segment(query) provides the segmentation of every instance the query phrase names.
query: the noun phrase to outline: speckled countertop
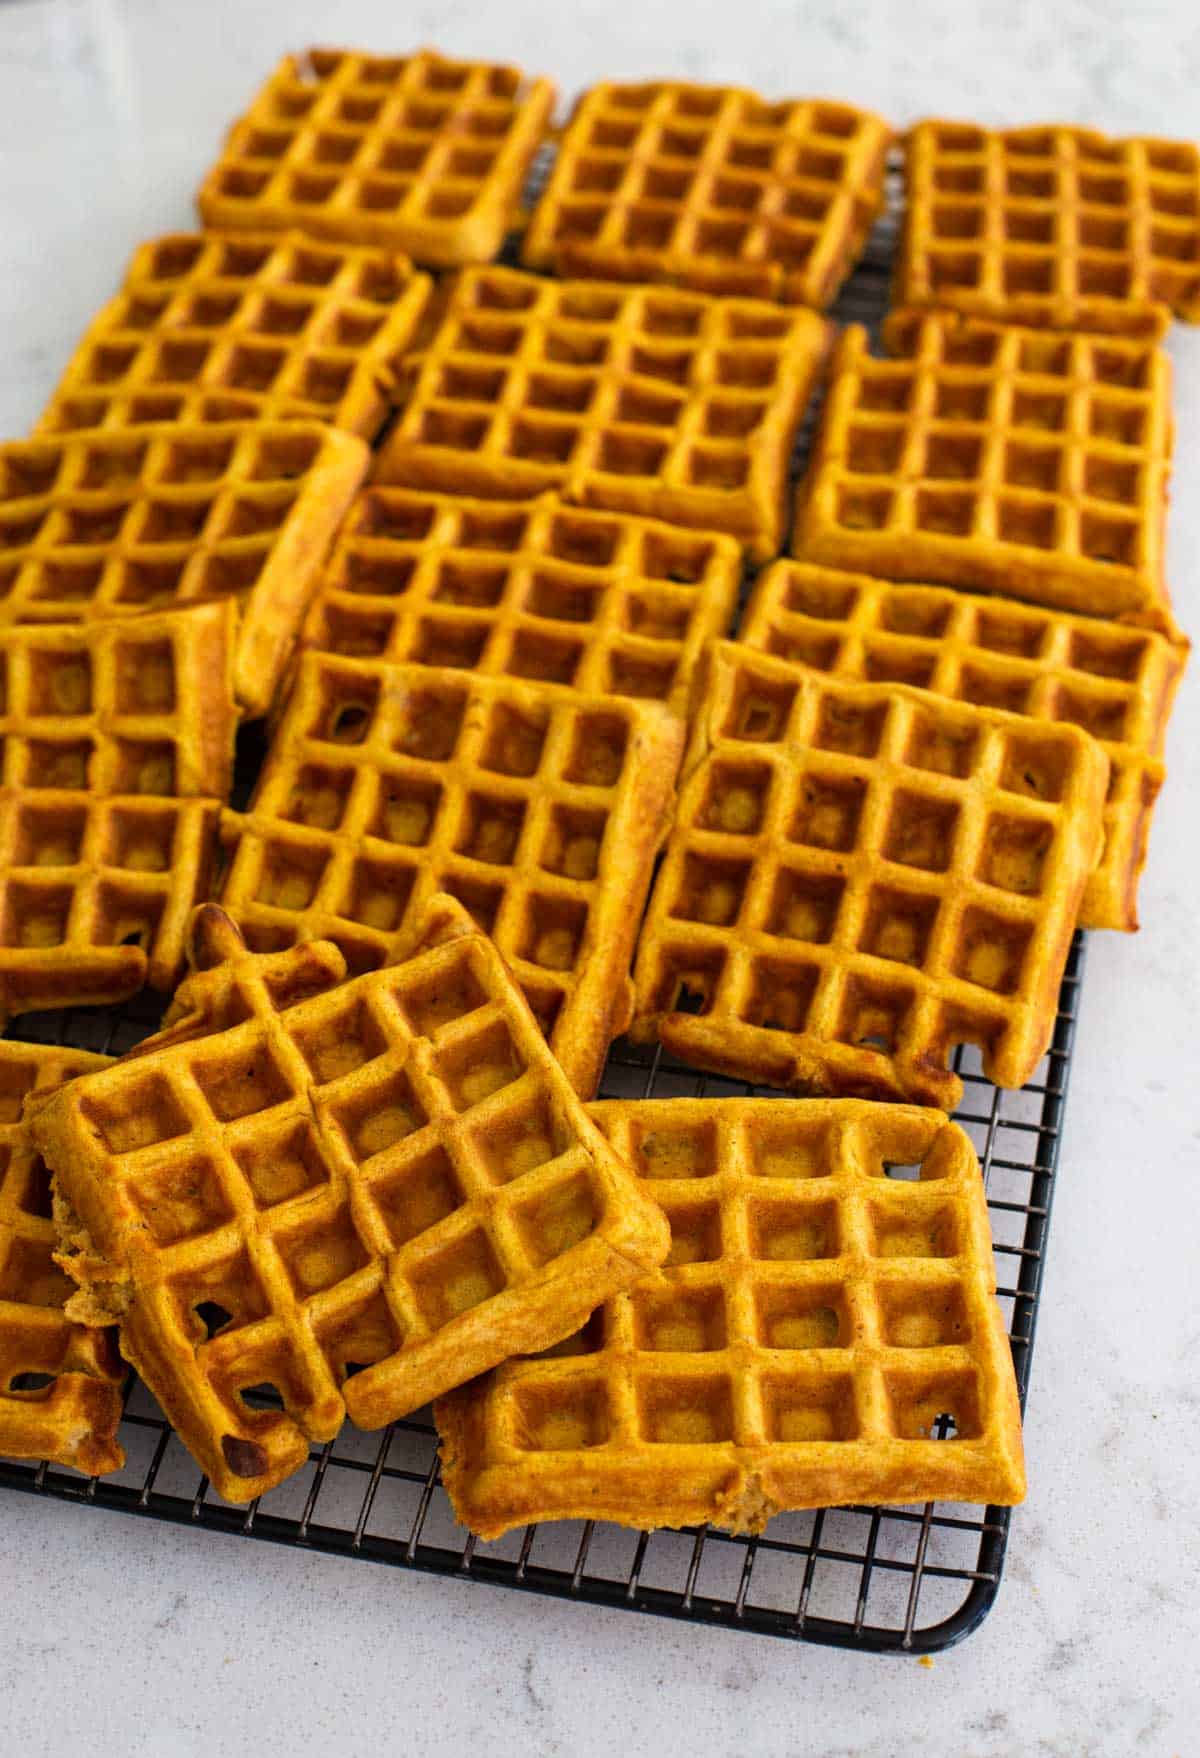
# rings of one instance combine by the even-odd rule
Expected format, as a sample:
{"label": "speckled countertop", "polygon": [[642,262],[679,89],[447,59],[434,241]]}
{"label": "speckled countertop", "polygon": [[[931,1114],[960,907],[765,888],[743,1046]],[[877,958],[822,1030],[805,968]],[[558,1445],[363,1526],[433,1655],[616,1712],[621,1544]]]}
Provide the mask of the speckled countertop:
{"label": "speckled countertop", "polygon": [[[1177,707],[1137,938],[1093,935],[1026,1433],[1031,1495],[1014,1520],[1006,1579],[992,1616],[966,1644],[923,1667],[551,1602],[0,1494],[0,1749],[30,1758],[82,1749],[125,1755],[458,1753],[807,1755],[870,1758],[917,1750],[926,1758],[1189,1754],[1200,1749],[1199,1299],[1200,1128],[1194,1039],[1200,994],[1195,875],[1200,866],[1200,692],[1192,676]],[[566,93],[593,77],[666,74],[847,98],[905,120],[928,113],[1001,121],[1081,120],[1114,130],[1200,135],[1200,22],[1192,0],[1093,0],[870,3],[674,0],[638,7],[495,0],[488,6],[258,0],[7,0],[0,8],[0,433],[20,435],[35,415],[90,312],[108,295],[134,242],[190,220],[190,195],[224,128],[279,53],[315,39],[398,50],[425,41],[463,55],[512,59],[554,73]],[[1169,556],[1180,620],[1200,629],[1200,331],[1176,332],[1179,438]]]}

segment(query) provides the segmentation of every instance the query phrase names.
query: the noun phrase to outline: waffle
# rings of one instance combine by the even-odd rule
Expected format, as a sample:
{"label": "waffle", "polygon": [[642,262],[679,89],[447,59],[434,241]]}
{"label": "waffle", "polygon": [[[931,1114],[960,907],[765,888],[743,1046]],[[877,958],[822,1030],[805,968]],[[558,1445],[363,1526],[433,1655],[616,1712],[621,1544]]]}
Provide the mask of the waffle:
{"label": "waffle", "polygon": [[49,1460],[95,1475],[120,1469],[125,1459],[115,1437],[121,1409],[121,1367],[111,1333],[70,1323],[61,1311],[72,1285],[53,1262],[55,1236],[51,1213],[49,1178],[21,1120],[25,1096],[106,1064],[109,1059],[77,1051],[0,1041],[0,1455]]}
{"label": "waffle", "polygon": [[[204,971],[198,1000],[217,1001],[214,1030],[186,1006],[155,1048],[74,1084],[34,1114],[34,1136],[58,1180],[67,1264],[88,1306],[119,1318],[122,1347],[221,1496],[245,1502],[290,1475],[308,1459],[308,1442],[331,1439],[346,1413],[362,1427],[377,1428],[517,1351],[543,1348],[573,1331],[596,1305],[663,1260],[669,1240],[663,1218],[589,1121],[547,1048],[496,950],[451,899],[431,906],[422,943],[407,962],[340,984],[336,949],[318,944],[260,958],[234,953],[222,996]],[[230,950],[224,916],[200,911],[198,964]],[[259,1408],[266,1387],[275,1388],[283,1409]]]}
{"label": "waffle", "polygon": [[878,574],[990,590],[1079,613],[1133,621],[1172,630],[1163,572],[1163,535],[1172,439],[1169,361],[1161,348],[1127,339],[1053,335],[939,314],[895,314],[883,327],[893,361],[870,356],[865,331],[855,326],[843,333],[814,458],[799,494],[792,550],[804,559]]}
{"label": "waffle", "polygon": [[1023,324],[1147,335],[1161,334],[1169,308],[1182,317],[1200,320],[1200,154],[1195,146],[1144,138],[1111,139],[1089,130],[1060,126],[994,130],[929,119],[912,128],[906,139],[907,201],[896,283],[897,304],[944,307]]}
{"label": "waffle", "polygon": [[533,213],[524,241],[523,260],[531,268],[602,279],[667,282],[710,292],[782,300],[825,309],[856,261],[883,200],[883,174],[891,130],[881,119],[847,105],[806,99],[771,104],[747,90],[673,83],[634,84],[602,83],[582,96],[559,147],[547,188]]}
{"label": "waffle", "polygon": [[39,433],[184,421],[298,417],[325,421],[372,440],[389,410],[389,395],[430,293],[431,281],[392,253],[269,233],[258,235],[171,234],[139,246],[129,265],[121,290],[90,324],[37,426]]}
{"label": "waffle", "polygon": [[775,1512],[847,1503],[950,1501],[1013,1504],[1025,1495],[1020,1418],[1011,1354],[997,1305],[987,1209],[976,1156],[964,1131],[937,1112],[851,1100],[672,1100],[595,1104],[590,1114],[620,1154],[634,1165],[668,1216],[673,1242],[666,1268],[611,1299],[574,1339],[538,1359],[513,1360],[437,1403],[444,1482],[459,1520],[487,1540],[526,1522],[560,1518],[603,1519],[641,1528],[709,1523],[738,1532],[759,1532]]}
{"label": "waffle", "polygon": [[49,437],[0,445],[0,624],[92,622],[210,598],[236,598],[241,614],[234,691],[245,714],[261,714],[269,705],[331,537],[366,467],[368,450],[360,439],[316,424],[291,422],[218,424],[204,429],[180,423]]}
{"label": "waffle", "polygon": [[675,524],[732,532],[761,560],[777,552],[782,538],[784,492],[792,443],[826,352],[830,328],[812,312],[666,289],[545,280],[505,268],[464,270],[450,292],[444,317],[424,351],[413,358],[414,380],[378,463],[378,479],[462,493],[519,498],[558,488],[572,502],[661,518]]}
{"label": "waffle", "polygon": [[704,640],[725,632],[734,613],[740,578],[740,551],[731,536],[685,533],[658,522],[567,507],[549,494],[530,504],[502,505],[421,491],[375,487],[364,492],[350,510],[314,604],[302,639],[324,651],[567,684],[585,692],[665,700],[680,715],[686,712],[690,682]]}
{"label": "waffle", "polygon": [[896,585],[806,564],[782,561],[760,575],[739,631],[740,642],[848,680],[904,683],[976,705],[996,707],[1040,720],[1075,723],[1096,737],[1109,756],[1111,768],[1103,853],[1084,890],[1080,926],[1132,930],[1137,926],[1137,883],[1144,864],[1152,810],[1166,773],[1161,759],[1167,721],[1185,654],[1155,633],[935,587]]}
{"label": "waffle", "polygon": [[963,1084],[945,1065],[952,1045],[978,1045],[985,1075],[1000,1087],[1020,1087],[1031,1077],[1050,1040],[1060,982],[1085,882],[1100,852],[1108,758],[1084,731],[958,703],[902,685],[852,685],[729,643],[713,644],[674,824],[647,913],[636,965],[633,1041],[656,1041],[687,1061],[757,1083],[825,1094],[907,1099],[953,1109]]}
{"label": "waffle", "polygon": [[610,1041],[627,1026],[633,1002],[628,967],[655,856],[667,831],[684,739],[683,723],[662,706],[432,667],[390,665],[309,653],[301,661],[294,690],[269,752],[249,813],[224,820],[230,856],[219,899],[256,948],[272,951],[303,937],[333,940],[355,970],[381,965],[407,950],[418,914],[433,893],[445,890],[460,899],[508,960],[572,1085],[586,1098],[594,1092]]}
{"label": "waffle", "polygon": [[221,230],[296,229],[313,236],[404,251],[420,262],[441,268],[490,259],[499,251],[513,219],[527,169],[544,135],[555,98],[548,79],[527,80],[512,67],[448,60],[427,50],[401,58],[314,48],[303,55],[285,57],[226,139],[221,156],[202,184],[197,203],[205,226]]}

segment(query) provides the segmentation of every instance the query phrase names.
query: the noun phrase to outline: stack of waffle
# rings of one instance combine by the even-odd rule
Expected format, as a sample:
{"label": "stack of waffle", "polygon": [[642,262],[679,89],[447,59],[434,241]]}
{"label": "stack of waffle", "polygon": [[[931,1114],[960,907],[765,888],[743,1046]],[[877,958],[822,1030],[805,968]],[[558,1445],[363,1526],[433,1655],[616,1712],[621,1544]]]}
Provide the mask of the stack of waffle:
{"label": "stack of waffle", "polygon": [[[236,126],[199,196],[206,232],[147,243],[79,346],[31,439],[0,451],[6,832],[0,858],[0,990],[6,1011],[104,1001],[177,981],[190,922],[190,967],[158,1034],[110,1066],[12,1048],[7,1172],[0,1181],[0,1450],[116,1469],[115,1336],[220,1494],[243,1502],[280,1484],[347,1420],[376,1428],[434,1399],[447,1488],[461,1520],[487,1539],[525,1521],[580,1516],[643,1526],[707,1521],[755,1532],[779,1509],[878,1500],[1018,1501],[1024,1483],[1015,1375],[996,1300],[985,1193],[971,1141],[946,1115],[962,1092],[950,1055],[965,1042],[999,1086],[1028,1082],[1045,1052],[1075,927],[1133,928],[1171,700],[1187,655],[1163,577],[1172,429],[1165,323],[1200,310],[1200,166],[1194,149],[1051,128],[1000,133],[931,121],[906,137],[906,221],[883,357],[825,316],[882,206],[891,130],[847,105],[669,83],[595,86],[575,108],[533,213],[517,205],[554,102],[550,83],[497,66],[319,50],[284,62]],[[593,1103],[615,1036],[776,1095]],[[252,796],[228,805],[235,722],[265,715],[269,745]],[[825,413],[788,530],[789,459],[821,377]],[[732,640],[745,566],[760,569]],[[519,269],[494,260],[520,230]]]}

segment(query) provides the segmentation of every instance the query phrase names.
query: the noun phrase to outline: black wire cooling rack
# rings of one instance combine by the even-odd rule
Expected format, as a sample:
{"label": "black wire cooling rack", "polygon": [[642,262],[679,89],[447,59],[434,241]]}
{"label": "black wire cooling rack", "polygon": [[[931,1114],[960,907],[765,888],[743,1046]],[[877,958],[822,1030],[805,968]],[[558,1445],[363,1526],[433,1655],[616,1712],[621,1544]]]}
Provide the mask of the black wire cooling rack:
{"label": "black wire cooling rack", "polygon": [[[92,1481],[53,1465],[0,1460],[0,1485],[77,1504],[594,1604],[868,1651],[920,1654],[943,1649],[978,1627],[1000,1588],[1011,1510],[942,1503],[917,1507],[839,1508],[777,1516],[759,1538],[734,1537],[707,1527],[644,1534],[597,1522],[554,1522],[484,1545],[457,1526],[438,1476],[437,1437],[427,1411],[370,1435],[346,1427],[336,1440],[312,1451],[306,1469],[244,1510],[218,1501],[145,1388],[130,1375],[119,1436],[128,1460],[122,1472]],[[1063,984],[1052,1044],[1033,1082],[1019,1091],[1000,1091],[982,1076],[977,1051],[961,1047],[953,1062],[964,1083],[964,1102],[956,1114],[978,1149],[988,1197],[1000,1303],[1011,1341],[1022,1408],[1026,1397],[1084,956],[1084,938],[1076,935]],[[8,1035],[120,1054],[156,1027],[161,1008],[145,995],[122,1008],[33,1015],[14,1021]],[[609,1055],[600,1097],[740,1096],[768,1090],[698,1073],[661,1055],[618,1043]],[[884,309],[895,235],[895,199],[833,314],[875,327]],[[246,796],[262,755],[261,736],[251,727],[240,745],[236,799]],[[801,434],[795,466],[803,465],[816,411]]]}

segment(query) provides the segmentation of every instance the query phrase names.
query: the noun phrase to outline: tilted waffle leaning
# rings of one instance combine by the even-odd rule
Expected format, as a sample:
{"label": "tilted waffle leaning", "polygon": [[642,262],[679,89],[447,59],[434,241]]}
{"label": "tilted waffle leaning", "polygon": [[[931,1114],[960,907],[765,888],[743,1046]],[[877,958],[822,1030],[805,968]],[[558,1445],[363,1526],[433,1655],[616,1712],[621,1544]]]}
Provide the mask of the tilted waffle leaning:
{"label": "tilted waffle leaning", "polygon": [[269,706],[331,537],[367,466],[368,450],[359,438],[315,423],[280,421],[197,426],[168,423],[40,438],[0,445],[0,624],[93,622],[213,598],[233,598],[241,610],[234,689],[245,713],[260,714]]}
{"label": "tilted waffle leaning", "polygon": [[442,321],[423,351],[412,358],[414,381],[379,458],[376,479],[455,492],[517,498],[556,488],[570,501],[734,534],[761,560],[777,552],[782,538],[784,489],[793,440],[825,356],[830,327],[812,312],[668,289],[550,280],[499,268],[465,270],[453,284]]}
{"label": "tilted waffle leaning", "polygon": [[525,504],[485,502],[423,491],[376,486],[363,492],[350,509],[323,577],[301,639],[323,651],[467,669],[476,672],[567,684],[586,692],[661,699],[685,714],[692,675],[704,640],[724,633],[732,617],[741,576],[741,553],[733,537],[685,532],[658,522],[565,506],[551,494]]}
{"label": "tilted waffle leaning", "polygon": [[232,852],[218,898],[255,947],[270,951],[304,937],[334,940],[355,970],[381,964],[407,949],[416,919],[433,892],[456,896],[494,940],[515,974],[563,1069],[583,1097],[594,1093],[609,1043],[627,1025],[633,999],[628,967],[654,860],[668,827],[684,739],[684,723],[666,707],[439,668],[358,661],[306,653],[247,815],[226,814],[223,832]]}
{"label": "tilted waffle leaning", "polygon": [[1043,724],[901,686],[849,684],[727,642],[710,648],[711,674],[693,730],[675,820],[643,927],[635,973],[634,1041],[657,1041],[687,1061],[757,1083],[827,1094],[911,1099],[953,1108],[962,1083],[945,1065],[952,1045],[978,1044],[986,1076],[999,1086],[1020,1087],[1030,1078],[1050,1039],[1059,987],[1085,882],[1099,853],[1109,759],[1078,727]]}
{"label": "tilted waffle leaning", "polygon": [[760,575],[739,629],[739,642],[848,680],[907,683],[950,698],[1045,720],[1078,724],[1098,739],[1111,760],[1109,794],[1104,809],[1105,849],[1084,890],[1080,926],[1129,930],[1137,927],[1137,883],[1145,861],[1151,814],[1165,775],[1162,754],[1168,716],[1186,654],[1158,634],[995,598],[981,598],[943,588],[895,584],[799,562],[780,561]]}
{"label": "tilted waffle leaning", "polygon": [[386,58],[333,49],[312,49],[300,57],[285,56],[227,138],[220,157],[201,187],[197,203],[205,226],[219,230],[295,228],[310,235],[403,250],[419,262],[441,267],[488,260],[497,254],[514,218],[525,173],[544,135],[554,100],[554,86],[545,78],[527,80],[512,67],[446,59],[430,51]]}
{"label": "tilted waffle leaning", "polygon": [[55,1237],[49,1177],[22,1121],[24,1099],[108,1063],[108,1058],[56,1047],[0,1041],[0,1455],[51,1460],[93,1475],[118,1470],[125,1458],[115,1437],[121,1409],[120,1382],[124,1374],[111,1332],[70,1322],[61,1310],[73,1286],[54,1262]]}
{"label": "tilted waffle leaning", "polygon": [[883,199],[883,176],[890,131],[882,119],[848,105],[807,99],[772,102],[737,88],[659,82],[650,84],[601,83],[583,94],[559,145],[548,184],[531,217],[521,253],[528,267],[599,279],[663,281],[711,292],[780,299],[822,309],[830,303],[859,255]]}
{"label": "tilted waffle leaning", "polygon": [[124,427],[152,422],[301,417],[325,421],[372,440],[389,410],[389,395],[431,290],[430,277],[414,273],[407,259],[385,251],[313,241],[298,234],[180,234],[163,236],[140,246],[130,262],[121,290],[90,323],[36,428],[40,434],[98,427]]}
{"label": "tilted waffle leaning", "polygon": [[904,227],[895,280],[896,304],[949,308],[1023,324],[1153,335],[1162,332],[1169,308],[1182,317],[1200,319],[1200,152],[1194,145],[1143,138],[1108,138],[1091,130],[1057,125],[999,130],[928,119],[910,130],[906,140],[906,194]]}
{"label": "tilted waffle leaning", "polygon": [[[199,966],[228,955],[227,972],[202,968],[164,1032],[125,1061],[73,1084],[34,1114],[33,1135],[58,1181],[64,1264],[81,1286],[80,1307],[118,1319],[121,1345],[220,1494],[245,1502],[288,1476],[349,1417],[373,1429],[518,1351],[546,1347],[573,1331],[598,1303],[662,1261],[668,1242],[664,1219],[584,1114],[496,951],[451,899],[432,907],[418,948],[406,962],[342,984],[343,960],[322,942],[263,957],[246,954],[220,910],[201,910],[196,929]],[[256,1406],[266,1385],[278,1391],[282,1411]]]}
{"label": "tilted waffle leaning", "polygon": [[813,460],[799,491],[792,549],[801,558],[902,580],[910,578],[988,590],[1088,615],[1115,617],[1172,632],[1170,606],[1163,575],[1163,536],[1172,440],[1169,359],[1152,343],[997,326],[951,314],[898,313],[884,324],[891,360],[871,357],[865,331],[853,326],[842,334]]}
{"label": "tilted waffle leaning", "polygon": [[740,1532],[759,1532],[777,1511],[848,1503],[958,1501],[1011,1504],[1025,1494],[1020,1419],[1012,1359],[996,1302],[988,1217],[978,1163],[967,1135],[937,1112],[854,1100],[675,1100],[594,1104],[589,1112],[618,1151],[636,1167],[671,1223],[672,1245],[666,1268],[610,1300],[572,1341],[537,1359],[512,1360],[438,1402],[443,1479],[459,1520],[487,1540],[523,1523],[556,1518],[604,1519],[642,1528],[711,1523]]}

